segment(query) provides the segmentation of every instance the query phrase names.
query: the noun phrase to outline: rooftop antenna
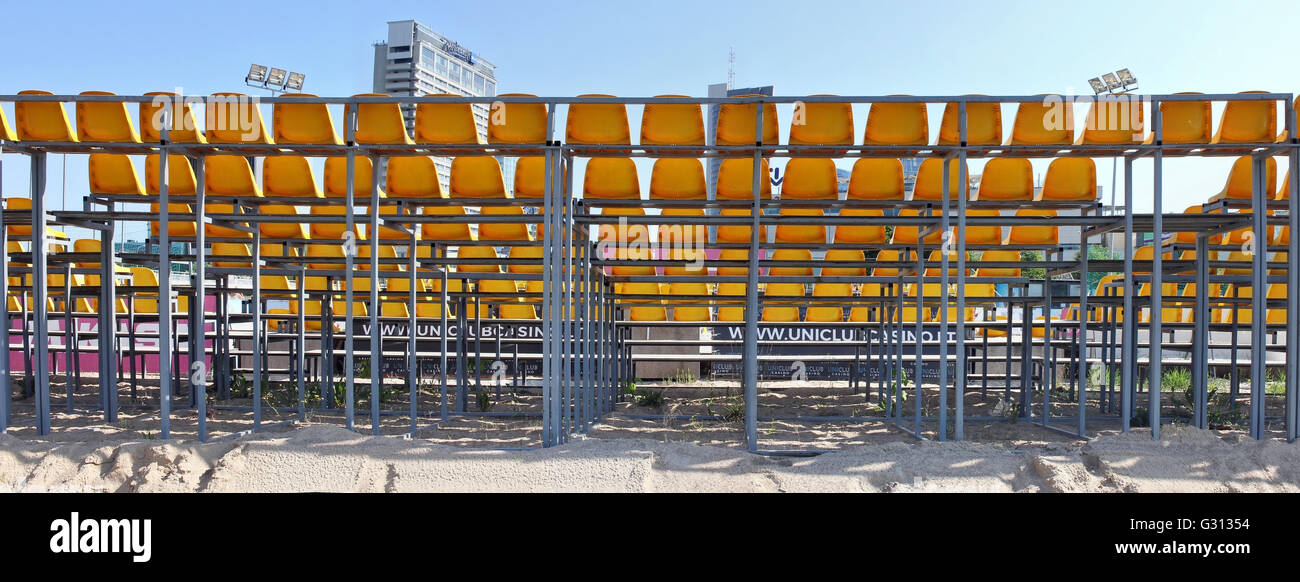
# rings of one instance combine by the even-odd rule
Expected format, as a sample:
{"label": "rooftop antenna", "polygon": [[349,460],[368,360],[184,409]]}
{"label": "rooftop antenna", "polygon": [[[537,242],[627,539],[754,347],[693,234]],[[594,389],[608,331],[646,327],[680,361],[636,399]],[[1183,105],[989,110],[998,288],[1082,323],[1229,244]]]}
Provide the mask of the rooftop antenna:
{"label": "rooftop antenna", "polygon": [[734,70],[735,56],[734,47],[729,47],[728,73],[727,84],[727,88],[730,89],[734,88]]}

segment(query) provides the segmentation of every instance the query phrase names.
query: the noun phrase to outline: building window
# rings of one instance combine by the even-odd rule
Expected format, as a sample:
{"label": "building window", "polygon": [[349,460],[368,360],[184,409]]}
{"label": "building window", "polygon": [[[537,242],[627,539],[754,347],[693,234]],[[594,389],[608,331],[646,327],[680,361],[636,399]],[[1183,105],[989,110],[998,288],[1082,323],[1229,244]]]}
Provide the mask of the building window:
{"label": "building window", "polygon": [[391,53],[406,52],[410,51],[410,45],[406,46],[389,46],[389,52]]}
{"label": "building window", "polygon": [[448,74],[449,61],[444,55],[438,54],[436,62],[437,62],[436,69],[437,73],[444,76]]}
{"label": "building window", "polygon": [[496,86],[494,81],[488,80],[486,82],[486,89],[483,96],[496,96]]}

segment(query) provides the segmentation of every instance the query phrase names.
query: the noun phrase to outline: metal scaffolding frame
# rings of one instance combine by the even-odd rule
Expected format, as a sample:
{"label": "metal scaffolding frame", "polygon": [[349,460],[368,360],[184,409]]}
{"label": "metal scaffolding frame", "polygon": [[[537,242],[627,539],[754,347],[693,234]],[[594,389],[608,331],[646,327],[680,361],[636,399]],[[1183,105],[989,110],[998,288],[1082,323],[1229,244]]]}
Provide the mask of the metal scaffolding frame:
{"label": "metal scaffolding frame", "polygon": [[[296,418],[304,419],[308,369],[315,367],[324,397],[333,384],[334,299],[343,296],[343,423],[354,429],[356,355],[370,357],[370,421],[375,435],[386,412],[379,407],[385,342],[406,345],[409,433],[420,433],[419,417],[467,415],[468,357],[483,357],[480,306],[501,303],[478,292],[477,283],[491,278],[542,282],[539,300],[542,445],[553,446],[589,429],[615,410],[621,387],[635,377],[635,363],[656,358],[632,352],[629,330],[702,322],[642,322],[625,317],[628,308],[664,297],[619,293],[619,282],[733,282],[746,284],[741,355],[746,447],[757,453],[806,454],[763,449],[758,440],[761,304],[810,305],[806,297],[759,296],[759,285],[771,283],[877,283],[890,289],[886,297],[844,296],[841,308],[859,305],[876,310],[876,321],[816,324],[885,333],[884,345],[861,344],[884,371],[877,386],[887,422],[904,429],[902,374],[908,359],[916,366],[909,434],[921,438],[928,422],[938,440],[964,439],[967,416],[964,409],[972,360],[983,364],[981,390],[987,390],[990,329],[1005,331],[1005,396],[1012,397],[1012,348],[1021,349],[1018,393],[1023,417],[1052,430],[1088,437],[1088,366],[1122,367],[1120,385],[1102,387],[1097,408],[1112,414],[1117,390],[1121,430],[1129,431],[1146,360],[1148,418],[1154,439],[1160,437],[1165,331],[1192,328],[1190,354],[1196,426],[1205,428],[1212,330],[1231,332],[1235,378],[1239,322],[1212,325],[1203,315],[1190,325],[1161,321],[1164,307],[1183,300],[1162,297],[1165,283],[1196,283],[1195,312],[1209,312],[1209,284],[1250,284],[1252,298],[1214,298],[1216,305],[1251,304],[1249,430],[1252,438],[1267,438],[1264,379],[1269,347],[1286,352],[1285,439],[1295,441],[1297,420],[1297,343],[1269,344],[1270,330],[1291,335],[1297,324],[1297,301],[1268,299],[1267,284],[1300,285],[1291,262],[1300,250],[1294,237],[1285,248],[1269,248],[1271,226],[1299,227],[1300,148],[1291,93],[1143,95],[1151,110],[1152,140],[1124,145],[967,145],[967,105],[974,103],[1020,104],[1044,101],[1044,96],[853,96],[691,98],[539,97],[304,97],[263,99],[259,102],[343,106],[343,144],[180,143],[170,140],[167,106],[156,143],[0,141],[0,152],[29,156],[32,211],[5,210],[0,220],[6,251],[0,294],[24,293],[18,314],[37,435],[50,433],[50,336],[47,277],[51,265],[67,265],[67,273],[99,273],[99,406],[106,421],[115,421],[121,353],[129,354],[134,392],[137,330],[127,325],[128,344],[121,348],[116,298],[153,293],[157,298],[160,436],[170,438],[174,394],[181,384],[177,343],[186,340],[192,408],[196,408],[199,440],[207,440],[207,373],[222,391],[229,381],[230,342],[222,340],[208,354],[205,300],[209,278],[243,274],[252,278],[251,314],[215,314],[215,336],[238,339],[231,322],[250,321],[254,431],[264,427],[261,388],[271,341],[287,341],[297,380]],[[663,217],[592,214],[591,209],[620,207],[709,209],[748,208],[749,216],[674,217],[675,223],[749,226],[749,244],[708,243],[710,248],[746,248],[745,264],[707,263],[747,268],[742,276],[614,275],[606,270],[629,260],[598,255],[589,230],[622,221],[634,226],[665,224]],[[951,145],[794,145],[762,142],[765,105],[800,103],[957,103],[959,143]],[[557,110],[573,105],[720,104],[753,104],[757,142],[742,146],[566,144],[555,133]],[[942,201],[769,200],[761,198],[763,160],[776,157],[936,157],[942,159]],[[574,162],[582,157],[753,157],[752,201],[579,199],[573,188]],[[541,104],[547,108],[545,143],[401,145],[356,143],[358,105],[419,103]],[[1054,158],[1123,156],[1125,207],[1120,214],[1102,214],[1096,201],[1072,203],[951,200],[950,180],[968,184],[966,160],[997,157]],[[380,198],[380,167],[391,156],[538,156],[543,158],[545,189],[541,199],[436,199]],[[169,154],[192,159],[197,183],[195,196],[172,195],[161,178],[156,199],[90,193],[83,211],[47,211],[44,200],[48,153],[159,154],[159,176],[166,176]],[[351,234],[357,223],[356,156],[367,156],[373,168],[365,219],[369,232],[367,265],[355,271],[359,240],[346,241],[338,269],[309,269],[343,285],[314,293],[303,284],[311,263],[332,263],[320,257],[262,257],[262,243],[303,246],[315,242],[263,237],[258,225],[288,219],[259,213],[261,204],[344,205],[343,215],[310,217],[311,224],[341,224]],[[296,155],[346,157],[346,195],[341,198],[218,197],[205,192],[205,157],[231,154],[249,157]],[[1281,101],[1288,139],[1275,142],[1165,145],[1159,104],[1191,101]],[[967,226],[1042,226],[1040,217],[968,216],[969,210],[1025,207],[1078,209],[1080,215],[1052,218],[1051,225],[1080,229],[1080,256],[1067,261],[1058,248],[1046,248],[1044,260],[1009,263],[968,259]],[[1162,206],[1164,157],[1235,157],[1252,156],[1253,189],[1250,201],[1210,202],[1200,215],[1166,214]],[[919,228],[916,244],[770,243],[760,239],[760,230],[783,225],[861,225],[855,217],[778,215],[765,211],[779,209],[916,208],[919,215],[872,218],[873,224]],[[896,267],[898,276],[779,276],[761,271],[774,266],[813,267],[820,265],[758,256],[781,248],[899,250],[898,262],[866,260],[861,267]],[[440,401],[436,415],[419,410],[418,299],[438,300]],[[416,231],[425,224],[545,224],[539,241],[418,240]],[[48,254],[46,224],[80,226],[105,233],[98,269],[72,268],[79,253]],[[293,332],[272,334],[263,323],[284,321],[264,313],[263,274],[298,277]],[[1211,236],[1246,227],[1259,242],[1247,275],[1211,274],[1233,264],[1209,259]],[[1196,260],[1134,260],[1134,234],[1149,233],[1161,248],[1165,232],[1194,232]],[[117,222],[157,221],[157,254],[116,253],[111,242]],[[542,259],[451,259],[448,245],[542,246]],[[1051,414],[1060,354],[1072,365],[1078,411],[1073,418]],[[512,216],[415,214],[420,207],[518,205],[541,206],[540,214]],[[157,289],[117,284],[112,267],[117,259],[159,267]],[[1153,170],[1154,212],[1135,214],[1132,167],[1150,157]],[[938,276],[926,274],[926,238],[956,225],[955,264],[941,251]],[[462,335],[454,341],[456,412],[449,411],[449,309],[456,304],[457,330],[472,329],[466,312],[474,304],[474,349]],[[150,103],[153,96],[3,95],[0,101]],[[1289,200],[1274,202],[1262,186],[1267,158],[1286,156]],[[208,245],[231,241],[253,244],[250,268],[208,267],[219,259]],[[1088,240],[1123,231],[1126,254],[1122,260],[1088,261]],[[381,304],[389,297],[407,300],[406,337],[384,336]],[[357,272],[368,278],[368,346],[358,351],[354,287]],[[922,368],[925,361],[939,361],[938,415],[923,414]],[[451,266],[474,264],[540,264],[540,274],[451,271]],[[1044,279],[974,277],[969,268],[1046,268]],[[921,310],[938,308],[938,358],[924,354]],[[405,258],[379,257],[381,227],[407,234]],[[1119,297],[1087,289],[1088,272],[1120,272]],[[31,251],[8,254],[11,224],[32,225]],[[967,284],[1005,283],[1021,295],[967,297]],[[966,321],[966,308],[1007,306],[1007,321]],[[5,358],[0,431],[12,425],[11,374]],[[172,289],[169,266],[177,260],[196,264],[190,285]],[[191,308],[183,335],[175,324],[172,291],[188,293]],[[74,313],[63,315],[64,351],[81,349]],[[1051,281],[1077,272],[1078,295],[1053,296]],[[246,231],[252,238],[224,239],[204,235],[208,223]],[[673,296],[672,305],[720,305],[722,296]],[[1077,303],[1078,321],[1053,322],[1053,305]],[[115,204],[156,202],[158,214],[118,211]],[[308,355],[309,321],[319,322],[321,353]],[[232,214],[205,213],[205,202],[219,198],[235,206]],[[417,272],[440,276],[438,292],[420,291]],[[380,278],[408,278],[409,291],[380,290]],[[170,235],[172,221],[197,223],[193,238]],[[1270,275],[1269,253],[1287,252],[1283,275]],[[1286,309],[1286,324],[1269,324],[1266,306]],[[314,295],[322,302],[321,316],[305,316],[305,300]],[[904,325],[914,325],[915,354],[906,353]],[[169,213],[170,203],[194,204],[192,214]],[[193,253],[172,254],[172,242],[193,243]],[[1035,378],[1041,387],[1041,415],[1032,408]],[[1035,339],[1034,309],[1042,311],[1042,342]],[[31,273],[31,285],[10,286],[14,274]],[[938,283],[943,292],[931,298],[923,291],[925,283]],[[658,267],[681,263],[661,258],[637,264]],[[6,310],[3,328],[7,346],[13,314]],[[908,303],[916,306],[915,322],[902,318]],[[333,393],[319,410],[338,411]],[[1142,282],[1151,285],[1150,297],[1134,295]],[[411,211],[380,215],[383,204]],[[62,289],[65,305],[82,289]],[[388,264],[406,266],[408,272],[381,270]],[[1051,424],[1076,420],[1074,431]],[[231,290],[218,286],[211,291],[223,299]],[[903,293],[904,284],[915,285],[915,298]],[[206,356],[224,359],[205,370]],[[1020,309],[1018,342],[1012,314]],[[450,279],[460,280],[460,291],[449,291]],[[499,333],[494,358],[503,358]],[[960,315],[950,322],[950,300]],[[1149,308],[1149,322],[1135,315]],[[1093,308],[1106,315],[1090,321]]]}

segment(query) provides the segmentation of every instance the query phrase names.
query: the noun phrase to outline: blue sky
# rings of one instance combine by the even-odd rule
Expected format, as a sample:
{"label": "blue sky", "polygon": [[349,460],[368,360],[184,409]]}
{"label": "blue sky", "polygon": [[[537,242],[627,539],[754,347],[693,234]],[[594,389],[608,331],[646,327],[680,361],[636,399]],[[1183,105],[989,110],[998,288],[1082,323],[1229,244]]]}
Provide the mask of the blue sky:
{"label": "blue sky", "polygon": [[[371,90],[372,44],[384,37],[388,20],[416,19],[497,64],[499,91],[558,96],[597,92],[636,97],[672,93],[702,96],[708,84],[726,81],[728,47],[734,47],[737,86],[774,84],[778,95],[829,93],[845,95],[1088,93],[1087,78],[1128,66],[1140,80],[1143,94],[1194,90],[1223,93],[1257,89],[1285,92],[1300,91],[1300,66],[1294,35],[1282,28],[1300,22],[1300,3],[1283,1],[1195,2],[969,2],[918,0],[899,2],[493,2],[394,2],[370,1],[171,3],[148,9],[87,2],[11,2],[5,6],[6,49],[0,59],[0,95],[36,88],[67,94],[93,89],[129,94],[180,87],[190,94],[246,90],[241,81],[252,61],[306,72],[306,91],[323,95],[348,95]],[[1176,212],[1219,191],[1230,160],[1175,160],[1166,173],[1166,202]],[[5,194],[27,195],[26,166],[18,156],[6,155]],[[85,161],[69,159],[67,187],[69,200],[78,203],[86,188]],[[1151,208],[1149,166],[1135,170],[1137,208]],[[51,161],[50,198],[57,208],[62,186],[58,159]],[[1098,161],[1099,177],[1109,196],[1110,163]],[[866,117],[863,109],[856,118],[858,140]]]}

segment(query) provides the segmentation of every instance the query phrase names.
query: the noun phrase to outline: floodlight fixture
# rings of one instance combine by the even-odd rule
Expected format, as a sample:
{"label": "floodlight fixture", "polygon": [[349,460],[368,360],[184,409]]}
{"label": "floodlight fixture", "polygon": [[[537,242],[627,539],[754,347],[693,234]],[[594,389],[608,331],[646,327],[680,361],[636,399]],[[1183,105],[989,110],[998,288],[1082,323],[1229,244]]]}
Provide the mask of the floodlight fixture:
{"label": "floodlight fixture", "polygon": [[246,77],[246,83],[253,83],[264,84],[266,80],[267,67],[259,64],[252,64]]}
{"label": "floodlight fixture", "polygon": [[269,72],[266,83],[266,87],[273,87],[277,90],[282,90],[286,82],[287,70],[272,67]]}
{"label": "floodlight fixture", "polygon": [[1135,88],[1138,82],[1136,78],[1131,73],[1129,69],[1126,68],[1115,71],[1119,81],[1125,90],[1130,90],[1130,87]]}
{"label": "floodlight fixture", "polygon": [[1095,94],[1100,94],[1107,91],[1107,85],[1098,78],[1090,78],[1088,82]]}
{"label": "floodlight fixture", "polygon": [[305,80],[305,75],[298,72],[290,72],[287,78],[286,90],[297,91],[301,91]]}
{"label": "floodlight fixture", "polygon": [[[1114,73],[1107,73],[1102,76],[1103,81],[1107,86],[1108,90],[1112,92],[1122,88],[1122,84],[1118,80]],[[273,73],[274,75],[274,68]]]}

